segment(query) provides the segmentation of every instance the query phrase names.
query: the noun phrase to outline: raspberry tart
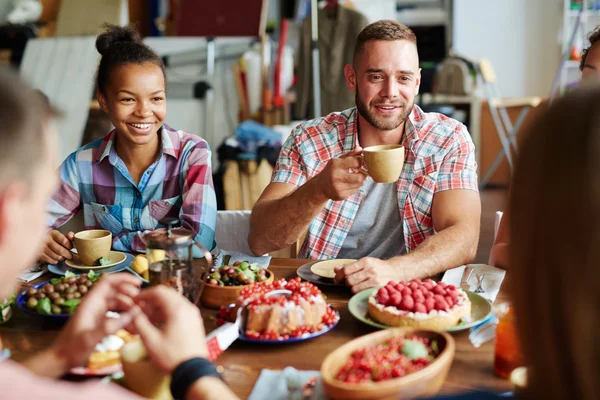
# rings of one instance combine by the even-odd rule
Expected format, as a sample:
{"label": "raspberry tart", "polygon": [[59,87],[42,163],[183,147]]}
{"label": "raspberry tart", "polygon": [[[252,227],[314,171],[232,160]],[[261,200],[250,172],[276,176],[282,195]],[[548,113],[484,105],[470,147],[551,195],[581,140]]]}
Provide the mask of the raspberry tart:
{"label": "raspberry tart", "polygon": [[436,282],[430,279],[423,281],[417,279],[407,282],[390,282],[371,295],[368,300],[368,311],[371,318],[380,323],[395,327],[411,327],[441,331],[457,325],[464,319],[470,319],[471,311],[471,303],[466,293],[453,285],[448,285],[443,282]]}

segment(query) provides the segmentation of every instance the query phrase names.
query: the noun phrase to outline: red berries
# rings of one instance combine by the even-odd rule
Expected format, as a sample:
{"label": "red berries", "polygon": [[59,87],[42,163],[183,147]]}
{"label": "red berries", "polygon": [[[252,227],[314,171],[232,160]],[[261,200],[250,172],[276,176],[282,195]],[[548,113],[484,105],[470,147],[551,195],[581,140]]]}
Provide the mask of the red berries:
{"label": "red berries", "polygon": [[437,283],[430,279],[423,280],[416,279],[409,282],[389,282],[386,286],[379,289],[376,296],[377,302],[385,306],[393,306],[400,310],[411,312],[428,313],[433,310],[442,311],[446,311],[453,307],[458,301],[460,295],[459,290],[453,285],[448,285],[443,282]]}
{"label": "red berries", "polygon": [[424,338],[413,335],[405,338],[400,336],[394,337],[382,343],[373,346],[355,350],[345,362],[336,375],[336,379],[348,383],[353,383],[376,382],[399,378],[422,369],[432,362],[425,358],[412,360],[403,354],[402,350],[405,340],[418,341],[423,343],[427,348],[431,356],[435,357],[436,355],[431,348],[429,341]]}

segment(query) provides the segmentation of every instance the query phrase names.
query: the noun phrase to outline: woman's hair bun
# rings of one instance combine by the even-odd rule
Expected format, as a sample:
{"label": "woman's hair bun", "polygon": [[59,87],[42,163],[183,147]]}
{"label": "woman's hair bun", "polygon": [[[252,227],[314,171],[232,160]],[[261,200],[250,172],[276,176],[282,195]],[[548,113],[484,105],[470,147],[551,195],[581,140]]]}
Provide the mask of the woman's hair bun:
{"label": "woman's hair bun", "polygon": [[96,48],[101,55],[105,55],[114,44],[121,43],[141,43],[142,41],[141,36],[133,26],[123,26],[125,27],[109,24],[104,24],[103,27],[105,31],[97,37],[96,44]]}

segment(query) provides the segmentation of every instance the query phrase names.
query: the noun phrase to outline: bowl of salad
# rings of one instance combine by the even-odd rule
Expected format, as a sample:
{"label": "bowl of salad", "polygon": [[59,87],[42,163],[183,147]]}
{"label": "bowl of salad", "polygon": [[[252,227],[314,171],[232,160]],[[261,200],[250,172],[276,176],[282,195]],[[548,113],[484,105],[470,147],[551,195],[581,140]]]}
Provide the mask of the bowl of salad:
{"label": "bowl of salad", "polygon": [[201,299],[203,305],[210,308],[219,308],[222,306],[231,304],[235,302],[244,288],[254,284],[264,282],[271,283],[274,279],[274,275],[270,270],[259,267],[257,264],[244,261],[212,268],[207,276]]}

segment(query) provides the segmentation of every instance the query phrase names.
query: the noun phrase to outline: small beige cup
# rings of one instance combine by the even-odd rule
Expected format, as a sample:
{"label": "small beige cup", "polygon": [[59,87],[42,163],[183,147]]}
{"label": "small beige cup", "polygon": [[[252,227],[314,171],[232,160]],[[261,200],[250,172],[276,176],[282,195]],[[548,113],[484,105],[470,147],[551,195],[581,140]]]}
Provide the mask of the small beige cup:
{"label": "small beige cup", "polygon": [[99,258],[108,256],[110,252],[112,244],[112,232],[105,230],[87,230],[76,233],[74,239],[74,245],[82,262],[86,265],[92,266],[96,265]]}
{"label": "small beige cup", "polygon": [[397,181],[400,175],[404,162],[404,147],[401,145],[379,145],[377,146],[371,146],[363,149],[363,155],[368,174],[375,182],[382,183],[389,183]]}
{"label": "small beige cup", "polygon": [[146,398],[156,400],[173,400],[170,391],[171,376],[167,375],[152,363],[148,357],[146,350],[142,342],[138,340],[128,343],[121,349],[120,353],[124,376],[125,386],[130,390]]}

